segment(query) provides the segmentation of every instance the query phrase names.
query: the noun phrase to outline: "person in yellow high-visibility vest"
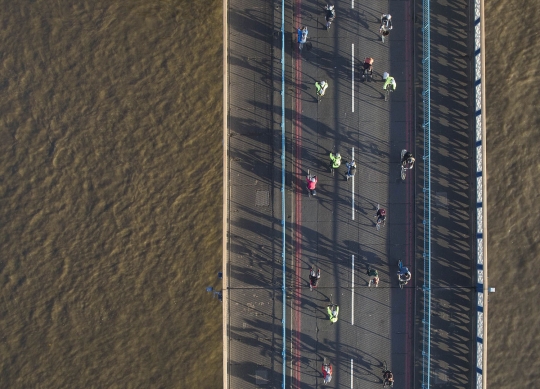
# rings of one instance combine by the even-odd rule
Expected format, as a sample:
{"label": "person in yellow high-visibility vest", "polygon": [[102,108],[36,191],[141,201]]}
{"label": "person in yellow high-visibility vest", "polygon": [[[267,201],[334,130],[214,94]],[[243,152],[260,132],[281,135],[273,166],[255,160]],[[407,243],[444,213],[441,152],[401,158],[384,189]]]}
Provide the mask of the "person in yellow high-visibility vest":
{"label": "person in yellow high-visibility vest", "polygon": [[338,305],[329,305],[327,308],[327,312],[329,316],[329,320],[333,323],[336,323],[338,319],[339,307]]}

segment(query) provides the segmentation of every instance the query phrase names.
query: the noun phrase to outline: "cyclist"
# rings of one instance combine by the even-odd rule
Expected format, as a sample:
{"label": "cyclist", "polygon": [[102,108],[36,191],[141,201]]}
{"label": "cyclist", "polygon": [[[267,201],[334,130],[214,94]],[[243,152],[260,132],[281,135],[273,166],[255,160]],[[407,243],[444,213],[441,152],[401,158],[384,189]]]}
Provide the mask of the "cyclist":
{"label": "cyclist", "polygon": [[412,153],[408,151],[404,155],[401,162],[403,167],[406,169],[412,169],[414,165],[415,159]]}
{"label": "cyclist", "polygon": [[404,266],[402,266],[398,272],[398,279],[401,284],[405,285],[411,280],[412,276],[408,268]]}
{"label": "cyclist", "polygon": [[323,81],[317,82],[315,84],[317,91],[317,95],[320,96],[324,96],[326,90],[328,86],[328,81],[324,80]]}
{"label": "cyclist", "polygon": [[384,371],[383,372],[383,386],[390,385],[388,386],[393,387],[394,379],[392,371],[386,370]]}
{"label": "cyclist", "polygon": [[381,30],[383,30],[383,29],[388,31],[393,29],[392,22],[391,18],[393,17],[389,14],[383,14],[381,17]]}
{"label": "cyclist", "polygon": [[370,268],[369,267],[366,273],[370,278],[369,285],[373,284],[376,287],[378,287],[379,279],[378,275],[378,271],[374,269]]}
{"label": "cyclist", "polygon": [[385,80],[385,82],[383,86],[383,90],[386,90],[387,86],[391,86],[392,87],[392,91],[395,91],[397,86],[395,79],[392,77],[386,72],[384,72],[383,76],[383,80]]}
{"label": "cyclist", "polygon": [[331,323],[336,323],[338,320],[339,307],[340,306],[332,304],[334,305],[329,305],[327,308],[327,312],[329,316],[329,321],[330,319]]}
{"label": "cyclist", "polygon": [[336,169],[340,167],[341,163],[341,156],[338,151],[335,155],[332,153],[330,153],[330,158],[333,170],[334,169]]}
{"label": "cyclist", "polygon": [[334,5],[329,5],[327,4],[325,8],[326,12],[327,10],[325,18],[327,23],[326,24],[327,29],[329,29],[331,24],[331,22],[333,22],[336,16],[335,9]]}
{"label": "cyclist", "polygon": [[384,41],[384,37],[388,36],[393,27],[392,26],[391,15],[389,14],[383,14],[381,17],[381,21],[380,32],[382,39],[383,43]]}
{"label": "cyclist", "polygon": [[320,268],[316,272],[314,268],[311,268],[310,271],[309,280],[310,278],[310,283],[311,287],[317,287],[321,276]]}
{"label": "cyclist", "polygon": [[379,208],[376,215],[375,216],[377,219],[377,224],[382,223],[383,227],[385,226],[386,216],[386,210],[383,208]]}
{"label": "cyclist", "polygon": [[349,180],[349,178],[354,177],[356,169],[356,164],[354,160],[351,161],[346,163],[347,171],[346,175],[346,179]]}
{"label": "cyclist", "polygon": [[373,65],[374,59],[370,57],[366,57],[364,61],[363,67],[363,71],[362,78],[363,79],[368,75],[372,76],[373,72]]}
{"label": "cyclist", "polygon": [[331,382],[333,369],[332,370],[332,365],[329,363],[327,363],[322,365],[322,372],[325,385],[326,384]]}
{"label": "cyclist", "polygon": [[311,195],[316,196],[316,188],[317,180],[318,182],[317,176],[313,176],[309,175],[307,177],[307,188]]}
{"label": "cyclist", "polygon": [[299,48],[302,49],[303,45],[304,44],[306,43],[308,35],[308,30],[306,26],[305,25],[302,29],[298,29],[298,38]]}

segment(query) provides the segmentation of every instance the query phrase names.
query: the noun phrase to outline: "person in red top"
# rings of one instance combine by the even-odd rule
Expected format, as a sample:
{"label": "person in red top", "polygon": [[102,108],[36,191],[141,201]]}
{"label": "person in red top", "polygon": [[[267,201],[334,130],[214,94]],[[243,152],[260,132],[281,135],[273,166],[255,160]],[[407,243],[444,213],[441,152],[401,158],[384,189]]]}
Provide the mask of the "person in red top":
{"label": "person in red top", "polygon": [[328,363],[326,363],[322,365],[322,372],[325,385],[326,383],[330,383],[332,379],[332,374],[333,372],[332,365]]}
{"label": "person in red top", "polygon": [[363,65],[362,80],[364,80],[368,74],[371,78],[373,75],[373,65],[374,59],[370,57],[366,57]]}
{"label": "person in red top", "polygon": [[317,176],[313,176],[309,175],[307,177],[307,188],[310,194],[314,196],[316,195],[316,186],[317,180],[318,182]]}
{"label": "person in red top", "polygon": [[377,210],[377,214],[375,216],[377,219],[377,224],[382,223],[382,226],[385,226],[386,216],[386,210],[382,208],[381,208]]}

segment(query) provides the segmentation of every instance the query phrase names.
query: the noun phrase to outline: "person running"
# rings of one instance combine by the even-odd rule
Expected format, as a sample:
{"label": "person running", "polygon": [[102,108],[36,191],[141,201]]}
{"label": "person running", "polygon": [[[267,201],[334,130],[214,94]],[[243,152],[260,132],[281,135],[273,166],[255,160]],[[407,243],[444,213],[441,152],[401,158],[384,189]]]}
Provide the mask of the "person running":
{"label": "person running", "polygon": [[368,285],[370,286],[373,285],[376,287],[378,287],[379,280],[378,271],[374,269],[370,268],[369,267],[366,273],[370,278]]}
{"label": "person running", "polygon": [[339,168],[341,165],[341,156],[339,152],[334,155],[333,153],[330,153],[330,157],[331,163],[332,168],[335,169]]}
{"label": "person running", "polygon": [[354,177],[356,169],[356,164],[354,160],[351,161],[346,163],[347,170],[346,177],[347,181],[350,178]]}
{"label": "person running", "polygon": [[331,323],[335,323],[338,321],[339,307],[338,305],[332,304],[334,305],[329,305],[327,308],[327,312],[329,316],[329,321],[330,319]]}
{"label": "person running", "polygon": [[310,194],[314,196],[316,196],[316,188],[317,180],[318,182],[317,176],[313,176],[309,175],[307,177],[307,188]]}
{"label": "person running", "polygon": [[328,81],[324,80],[323,81],[317,82],[315,84],[317,91],[317,95],[320,97],[324,96],[326,90],[328,86]]}
{"label": "person running", "polygon": [[383,208],[379,208],[375,216],[377,219],[377,224],[382,223],[383,228],[385,226],[386,216],[386,210]]}
{"label": "person running", "polygon": [[336,16],[335,9],[334,5],[329,5],[327,4],[325,8],[326,12],[327,10],[325,17],[327,23],[326,24],[326,28],[329,29],[331,24],[334,20]]}
{"label": "person running", "polygon": [[408,151],[404,155],[401,162],[403,167],[407,169],[412,169],[414,165],[415,159],[412,153]]}
{"label": "person running", "polygon": [[393,92],[394,90],[395,92],[397,85],[397,84],[394,78],[390,76],[387,72],[384,72],[383,76],[383,80],[385,80],[385,82],[383,86],[383,90],[386,90],[387,86],[391,86]]}

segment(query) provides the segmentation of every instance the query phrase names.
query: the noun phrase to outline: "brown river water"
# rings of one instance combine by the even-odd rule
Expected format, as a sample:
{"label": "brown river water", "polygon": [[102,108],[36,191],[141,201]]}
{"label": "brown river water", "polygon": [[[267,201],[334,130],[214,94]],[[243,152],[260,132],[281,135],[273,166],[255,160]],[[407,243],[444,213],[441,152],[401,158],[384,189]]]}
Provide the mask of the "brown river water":
{"label": "brown river water", "polygon": [[219,0],[180,1],[116,0],[1,0],[0,81],[2,96],[0,103],[0,248],[0,318],[1,388],[219,388],[222,382],[222,305],[204,290],[207,285],[221,287],[216,275],[221,270],[222,192],[222,10]]}
{"label": "brown river water", "polygon": [[[220,388],[222,379],[221,305],[203,290],[206,286],[221,287],[215,273],[221,269],[222,10],[219,0],[177,1],[105,1],[1,0],[0,65],[0,205],[0,343],[2,388]],[[539,378],[540,307],[536,304],[540,271],[532,259],[540,253],[540,243],[535,227],[538,217],[540,167],[535,152],[539,144],[539,35],[536,28],[520,35],[518,26],[540,14],[540,0],[486,1],[486,26],[489,204],[489,281],[498,291],[490,296],[488,375],[490,388],[510,388],[516,383],[533,388]]]}
{"label": "brown river water", "polygon": [[537,158],[540,142],[540,36],[538,28],[527,29],[527,20],[536,20],[540,15],[540,0],[485,0],[486,5],[487,147],[488,191],[488,229],[489,285],[496,287],[496,292],[489,297],[488,355],[488,383],[490,388],[540,387],[540,306],[538,302],[540,267],[534,260],[540,253],[540,239],[537,231],[539,215],[540,185],[540,164]]}

